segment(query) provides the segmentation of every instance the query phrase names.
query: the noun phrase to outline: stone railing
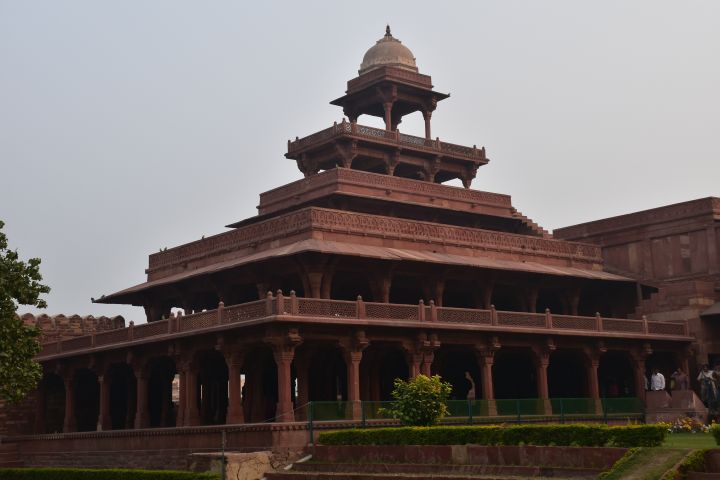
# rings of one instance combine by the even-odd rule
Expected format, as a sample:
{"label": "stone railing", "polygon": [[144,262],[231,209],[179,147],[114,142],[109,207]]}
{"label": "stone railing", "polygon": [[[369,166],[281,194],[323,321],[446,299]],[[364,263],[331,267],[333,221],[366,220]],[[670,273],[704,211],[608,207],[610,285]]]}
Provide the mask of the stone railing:
{"label": "stone railing", "polygon": [[361,89],[368,85],[385,78],[395,78],[405,82],[415,84],[427,88],[432,88],[432,82],[430,76],[402,69],[390,67],[378,68],[352,79],[347,82],[347,91],[350,93]]}
{"label": "stone railing", "polygon": [[548,310],[544,313],[498,311],[493,307],[487,310],[446,307],[437,307],[432,300],[427,305],[421,300],[418,305],[366,302],[360,297],[355,301],[303,298],[295,296],[293,291],[289,297],[279,292],[275,295],[269,292],[265,299],[226,307],[221,302],[218,308],[188,315],[179,315],[160,321],[135,326],[133,322],[126,328],[43,344],[38,358],[69,352],[78,352],[98,347],[117,346],[131,342],[155,337],[159,340],[168,335],[189,332],[201,333],[225,326],[236,325],[272,316],[299,318],[305,317],[327,321],[375,320],[379,321],[410,322],[414,324],[447,324],[473,326],[486,326],[487,330],[546,334],[563,332],[592,333],[599,337],[604,334],[658,337],[684,339],[688,337],[687,322],[664,322],[600,317],[599,313],[594,317],[555,315]]}
{"label": "stone railing", "polygon": [[288,152],[289,156],[312,145],[324,142],[335,137],[346,136],[353,138],[375,140],[404,147],[436,153],[441,153],[454,157],[458,157],[483,163],[487,162],[485,148],[470,147],[453,144],[411,135],[402,134],[398,131],[391,131],[347,122],[344,120],[340,123],[335,123],[332,127],[325,129],[303,138],[298,138],[294,141],[288,141]]}
{"label": "stone railing", "polygon": [[163,277],[155,274],[158,269],[232,251],[265,241],[281,238],[304,231],[312,230],[341,232],[366,236],[380,236],[384,238],[473,248],[481,250],[522,255],[529,259],[535,257],[550,257],[598,264],[602,262],[600,246],[509,233],[367,214],[314,207],[310,207],[256,223],[151,255],[149,259],[149,280]]}
{"label": "stone railing", "polygon": [[264,213],[276,203],[321,188],[339,183],[350,183],[350,184],[409,193],[428,195],[436,199],[443,199],[466,202],[478,205],[485,205],[510,209],[512,207],[511,196],[497,193],[468,189],[393,176],[343,168],[335,168],[288,184],[260,194],[260,213]]}

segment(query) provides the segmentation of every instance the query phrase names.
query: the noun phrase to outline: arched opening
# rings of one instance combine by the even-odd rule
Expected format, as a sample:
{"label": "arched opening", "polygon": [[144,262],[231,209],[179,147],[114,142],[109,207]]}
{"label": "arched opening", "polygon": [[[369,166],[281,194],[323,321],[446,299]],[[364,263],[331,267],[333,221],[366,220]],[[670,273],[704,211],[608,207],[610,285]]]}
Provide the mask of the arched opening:
{"label": "arched opening", "polygon": [[493,289],[491,304],[495,306],[496,310],[505,311],[523,311],[522,305],[521,294],[518,288],[506,285],[496,284]]}
{"label": "arched opening", "polygon": [[631,397],[636,396],[633,363],[628,353],[623,351],[610,350],[601,356],[598,371],[600,394],[603,397]]}
{"label": "arched opening", "polygon": [[339,349],[337,348],[323,346],[313,350],[309,357],[308,368],[308,393],[310,401],[324,401],[347,400],[347,370],[345,361]]}
{"label": "arched opening", "polygon": [[44,395],[44,425],[41,427],[45,430],[39,433],[58,433],[63,431],[63,427],[65,408],[65,391],[63,379],[59,375],[53,374],[48,374],[44,377],[42,387],[40,390]]}
{"label": "arched opening", "polygon": [[244,381],[241,394],[245,421],[249,423],[255,423],[268,421],[274,417],[278,399],[277,384],[277,369],[271,349],[265,346],[259,346],[250,350],[245,357],[244,366],[242,372],[244,376]]}
{"label": "arched opening", "polygon": [[392,394],[394,379],[399,378],[405,380],[409,378],[409,370],[404,352],[398,347],[387,345],[372,345],[364,351],[360,366],[361,400],[380,401],[392,400]]}
{"label": "arched opening", "polygon": [[550,362],[547,370],[549,394],[550,398],[583,398],[589,396],[586,362],[586,358],[580,351],[564,350],[557,350],[550,355]]}
{"label": "arched opening", "polygon": [[110,428],[114,430],[133,428],[136,406],[136,391],[137,387],[136,378],[133,371],[126,363],[112,364],[108,369],[106,376],[109,386],[109,404]]}
{"label": "arched opening", "polygon": [[76,371],[74,379],[74,404],[77,430],[78,432],[89,431],[96,431],[97,425],[99,410],[99,385],[97,375],[93,372],[87,369],[81,369]]}
{"label": "arched opening", "polygon": [[300,297],[304,297],[307,296],[305,290],[303,282],[299,274],[290,274],[281,278],[277,282],[277,288],[272,290],[274,294],[278,289],[282,290],[285,295],[290,295],[290,291],[295,291],[296,295]]}
{"label": "arched opening", "polygon": [[560,314],[567,314],[567,312],[559,292],[547,289],[541,289],[539,292],[536,307],[537,313],[544,313],[547,308],[553,313]]}
{"label": "arched opening", "polygon": [[336,271],[333,277],[331,292],[331,299],[354,301],[352,300],[356,300],[358,295],[362,296],[363,300],[368,301],[375,301],[372,297],[368,280],[366,276],[361,272]]}
{"label": "arched opening", "polygon": [[[450,397],[453,400],[463,400],[468,399],[473,400],[481,398],[481,374],[478,364],[477,358],[472,348],[466,347],[454,346],[448,347],[444,346],[436,351],[433,364],[433,372],[441,376],[444,381],[449,382],[452,386],[452,391]],[[475,385],[474,394],[473,398],[468,397],[472,384],[466,377],[466,372],[469,373]]]}
{"label": "arched opening", "polygon": [[226,418],[228,402],[228,381],[229,377],[227,365],[224,357],[221,353],[215,350],[207,351],[201,353],[199,359],[200,367],[198,379],[198,385],[200,389],[200,399],[199,406],[202,424],[211,425],[224,424]]}
{"label": "arched opening", "polygon": [[493,368],[492,367],[495,399],[513,399],[538,398],[536,371],[533,352],[529,349],[504,347],[495,354]]}
{"label": "arched opening", "polygon": [[424,297],[422,288],[419,277],[403,275],[398,275],[393,277],[393,278],[390,290],[390,303],[403,304],[418,304],[419,300]]}
{"label": "arched opening", "polygon": [[150,427],[174,427],[177,411],[177,405],[175,405],[172,398],[173,391],[173,381],[177,372],[174,361],[169,357],[159,357],[152,359],[149,363],[148,400],[148,408]]}

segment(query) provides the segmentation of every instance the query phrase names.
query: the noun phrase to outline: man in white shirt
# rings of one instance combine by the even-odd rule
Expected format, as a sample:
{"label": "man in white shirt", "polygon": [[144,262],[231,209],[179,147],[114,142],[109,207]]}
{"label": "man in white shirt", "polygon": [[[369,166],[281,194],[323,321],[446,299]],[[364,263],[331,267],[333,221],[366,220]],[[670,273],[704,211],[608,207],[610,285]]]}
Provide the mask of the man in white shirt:
{"label": "man in white shirt", "polygon": [[665,379],[663,375],[657,369],[653,369],[653,372],[651,378],[651,390],[656,391],[665,390]]}

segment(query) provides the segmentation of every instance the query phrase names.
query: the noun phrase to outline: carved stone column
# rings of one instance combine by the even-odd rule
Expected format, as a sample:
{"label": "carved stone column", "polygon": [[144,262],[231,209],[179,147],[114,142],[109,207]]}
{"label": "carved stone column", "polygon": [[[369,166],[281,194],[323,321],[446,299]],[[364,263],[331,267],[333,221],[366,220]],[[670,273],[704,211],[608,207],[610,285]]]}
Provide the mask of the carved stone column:
{"label": "carved stone column", "polygon": [[65,410],[63,428],[63,433],[75,432],[76,428],[76,420],[74,408],[74,384],[72,372],[68,372],[64,378],[65,398]]}
{"label": "carved stone column", "polygon": [[97,427],[97,431],[105,431],[111,429],[110,404],[110,379],[106,372],[102,375],[98,375],[97,379],[98,379],[100,393],[99,398],[99,411]]}
{"label": "carved stone column", "polygon": [[549,398],[549,394],[547,370],[550,362],[550,355],[555,349],[554,343],[549,339],[548,342],[543,346],[534,348],[537,385],[538,398],[543,402],[543,408],[546,415],[552,415],[552,407]]}
{"label": "carved stone column", "polygon": [[241,371],[243,364],[243,356],[241,352],[237,351],[232,351],[225,354],[226,361],[228,365],[229,379],[229,400],[227,420],[226,424],[237,424],[244,423],[244,415],[241,394]]}
{"label": "carved stone column", "polygon": [[646,376],[646,358],[653,353],[650,344],[646,343],[642,345],[643,346],[630,354],[634,362],[635,372],[635,386],[636,396],[645,402],[646,394],[646,389],[648,380]]}
{"label": "carved stone column", "polygon": [[365,335],[364,331],[360,330],[355,333],[352,339],[348,342],[340,342],[343,348],[347,370],[347,386],[348,402],[350,402],[352,410],[352,418],[356,420],[362,418],[362,410],[360,386],[360,364],[362,360],[362,354],[365,348],[369,345],[369,341]]}
{"label": "carved stone column", "polygon": [[385,102],[383,103],[384,113],[384,120],[385,122],[386,130],[391,131],[392,129],[392,110],[393,102]]}
{"label": "carved stone column", "polygon": [[135,429],[149,428],[148,394],[148,374],[145,368],[140,368],[135,370],[135,375],[137,384],[136,395],[136,400]]}
{"label": "carved stone column", "polygon": [[273,353],[277,367],[278,387],[278,401],[276,411],[276,420],[280,422],[290,422],[294,421],[294,416],[291,392],[291,366],[294,355],[294,350],[276,349]]}
{"label": "carved stone column", "polygon": [[290,422],[294,421],[294,416],[292,400],[291,381],[291,367],[294,356],[295,349],[302,341],[297,329],[291,328],[284,332],[277,330],[271,330],[265,338],[265,342],[271,345],[277,368],[278,392],[278,400],[275,417],[277,422]]}
{"label": "carved stone column", "polygon": [[201,424],[198,402],[198,366],[193,362],[189,362],[187,370],[185,373],[186,386],[185,390],[186,400],[186,410],[184,416],[184,426],[196,426]]}
{"label": "carved stone column", "polygon": [[425,138],[429,140],[431,139],[431,119],[432,113],[433,112],[424,110],[423,112],[422,112],[425,124]]}

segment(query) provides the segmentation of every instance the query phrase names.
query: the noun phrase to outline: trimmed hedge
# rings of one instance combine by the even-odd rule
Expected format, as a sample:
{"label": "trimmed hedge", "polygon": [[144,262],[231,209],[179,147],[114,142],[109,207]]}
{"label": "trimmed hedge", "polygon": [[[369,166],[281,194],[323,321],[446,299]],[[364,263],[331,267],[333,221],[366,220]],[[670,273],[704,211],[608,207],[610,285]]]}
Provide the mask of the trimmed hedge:
{"label": "trimmed hedge", "polygon": [[717,445],[720,445],[720,423],[715,423],[717,424],[713,424],[711,428],[711,432],[715,439]]}
{"label": "trimmed hedge", "polygon": [[0,480],[219,480],[218,474],[188,472],[184,471],[154,470],[106,469],[50,468],[0,468]]}
{"label": "trimmed hedge", "polygon": [[532,425],[409,427],[345,430],[320,433],[318,442],[327,445],[460,445],[467,444],[490,445],[547,445],[570,446],[612,446],[623,447],[660,446],[666,438],[667,430],[661,425],[612,426],[576,424],[577,425]]}

